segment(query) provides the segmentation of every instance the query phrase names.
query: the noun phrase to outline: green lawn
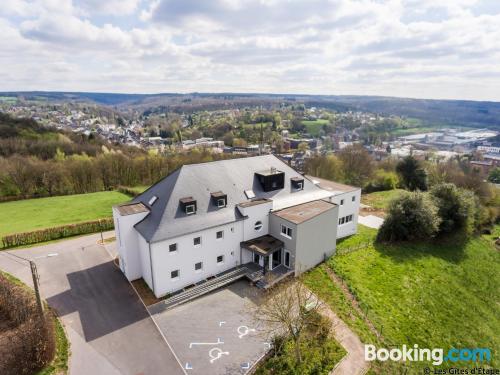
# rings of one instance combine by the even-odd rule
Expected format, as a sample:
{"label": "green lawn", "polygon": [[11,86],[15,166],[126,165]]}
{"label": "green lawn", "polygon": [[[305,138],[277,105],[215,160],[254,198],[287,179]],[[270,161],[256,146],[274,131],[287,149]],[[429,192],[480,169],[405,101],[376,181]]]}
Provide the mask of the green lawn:
{"label": "green lawn", "polygon": [[43,198],[23,200],[3,203],[0,204],[0,237],[7,234],[28,231],[50,227],[108,217],[112,217],[111,206],[130,200],[130,197],[118,192],[110,191],[103,192]]}
{"label": "green lawn", "polygon": [[322,119],[318,119],[316,120],[303,120],[302,123],[306,127],[307,133],[308,133],[312,136],[319,136],[320,131],[323,125],[328,124],[330,120]]}
{"label": "green lawn", "polygon": [[[466,243],[452,241],[433,244],[416,244],[382,245],[372,243],[377,231],[360,225],[360,234],[339,242],[338,248],[348,247],[358,242],[371,241],[372,245],[362,250],[330,258],[325,265],[318,267],[306,275],[307,284],[329,303],[334,310],[358,333],[364,342],[377,343],[364,321],[351,307],[337,286],[331,282],[326,272],[326,266],[333,270],[345,280],[349,288],[357,298],[363,310],[367,310],[369,318],[382,333],[387,343],[399,346],[417,344],[421,347],[449,349],[453,347],[462,348],[486,347],[492,349],[492,367],[498,367],[500,350],[500,252],[494,248],[492,236],[476,237]],[[410,362],[410,373],[417,373],[430,364]],[[467,367],[467,362],[458,362],[456,366]],[[498,225],[494,230],[497,236],[500,230]]]}
{"label": "green lawn", "polygon": [[377,209],[386,209],[388,205],[389,201],[398,196],[405,190],[402,189],[396,189],[392,190],[375,192],[367,194],[363,194],[361,198],[362,203],[370,206]]}

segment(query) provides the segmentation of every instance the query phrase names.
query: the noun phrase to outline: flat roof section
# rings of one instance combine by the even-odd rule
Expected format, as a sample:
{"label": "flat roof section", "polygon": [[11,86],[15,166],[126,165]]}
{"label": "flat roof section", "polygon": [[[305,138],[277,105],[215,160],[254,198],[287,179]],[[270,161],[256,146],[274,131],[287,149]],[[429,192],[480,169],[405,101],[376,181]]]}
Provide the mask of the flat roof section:
{"label": "flat roof section", "polygon": [[139,202],[140,203],[134,203],[124,204],[117,206],[116,207],[121,216],[123,216],[140,213],[147,212],[149,212],[149,210],[143,203]]}
{"label": "flat roof section", "polygon": [[321,178],[308,175],[306,175],[307,178],[321,188],[328,191],[329,191],[352,192],[361,189],[358,187],[356,187],[339,183]]}
{"label": "flat roof section", "polygon": [[271,202],[271,200],[266,198],[258,198],[246,202],[242,202],[237,205],[244,208],[266,203]]}
{"label": "flat roof section", "polygon": [[315,201],[309,202],[287,208],[278,211],[272,212],[272,214],[279,217],[296,224],[300,224],[325,212],[335,207],[336,205],[323,200],[317,200]]}
{"label": "flat roof section", "polygon": [[265,235],[260,237],[252,239],[247,241],[241,242],[241,247],[248,250],[258,254],[266,256],[275,251],[278,250],[284,246],[283,242],[270,235]]}

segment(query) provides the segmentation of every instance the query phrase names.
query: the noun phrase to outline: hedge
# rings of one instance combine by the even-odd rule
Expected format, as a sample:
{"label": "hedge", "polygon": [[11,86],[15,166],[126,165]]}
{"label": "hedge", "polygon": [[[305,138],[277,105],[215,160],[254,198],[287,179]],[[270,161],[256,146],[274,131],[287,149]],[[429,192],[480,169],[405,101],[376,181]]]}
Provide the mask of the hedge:
{"label": "hedge", "polygon": [[53,317],[49,310],[45,310],[43,317],[39,314],[33,293],[26,290],[23,286],[15,284],[0,272],[0,309],[1,313],[0,320],[7,327],[0,336],[0,374],[5,375],[30,375],[50,362],[54,356],[55,350],[54,321]]}
{"label": "hedge", "polygon": [[114,223],[113,218],[102,219],[48,228],[34,231],[18,233],[13,234],[2,237],[3,248],[27,245],[36,243],[49,241],[62,238],[110,230],[114,229]]}

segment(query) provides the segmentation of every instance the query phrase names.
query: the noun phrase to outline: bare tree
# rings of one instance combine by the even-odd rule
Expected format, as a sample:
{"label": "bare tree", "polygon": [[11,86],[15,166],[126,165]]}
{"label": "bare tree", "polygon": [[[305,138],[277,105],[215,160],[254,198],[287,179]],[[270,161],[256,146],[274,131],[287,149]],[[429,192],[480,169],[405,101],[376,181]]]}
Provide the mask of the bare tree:
{"label": "bare tree", "polygon": [[300,344],[302,336],[311,319],[320,308],[321,303],[309,289],[298,279],[294,279],[287,282],[280,283],[271,290],[263,294],[256,308],[255,318],[263,324],[264,328],[270,336],[277,337],[284,336],[293,340],[296,360],[298,364],[302,360]]}

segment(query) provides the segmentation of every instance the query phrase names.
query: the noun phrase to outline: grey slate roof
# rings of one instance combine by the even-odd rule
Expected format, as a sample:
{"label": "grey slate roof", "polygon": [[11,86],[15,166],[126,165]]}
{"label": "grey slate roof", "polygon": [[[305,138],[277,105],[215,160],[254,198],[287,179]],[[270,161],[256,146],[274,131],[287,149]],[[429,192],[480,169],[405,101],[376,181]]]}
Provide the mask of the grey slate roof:
{"label": "grey slate roof", "polygon": [[[243,219],[236,205],[240,203],[250,201],[243,192],[252,188],[257,198],[274,199],[292,195],[303,195],[320,189],[307,179],[304,180],[304,190],[296,191],[291,187],[290,178],[295,177],[302,177],[299,173],[273,155],[260,156],[188,165],[183,166],[169,175],[135,198],[132,202],[141,202],[150,209],[150,214],[134,226],[148,242],[155,242]],[[260,184],[254,176],[255,172],[267,170],[272,167],[285,173],[285,184],[284,189],[267,192],[262,191]],[[180,208],[179,199],[191,196],[197,201],[197,214],[187,215]],[[210,193],[220,191],[227,195],[227,208],[217,208],[212,201]],[[154,196],[159,197],[151,207],[147,202]]]}

